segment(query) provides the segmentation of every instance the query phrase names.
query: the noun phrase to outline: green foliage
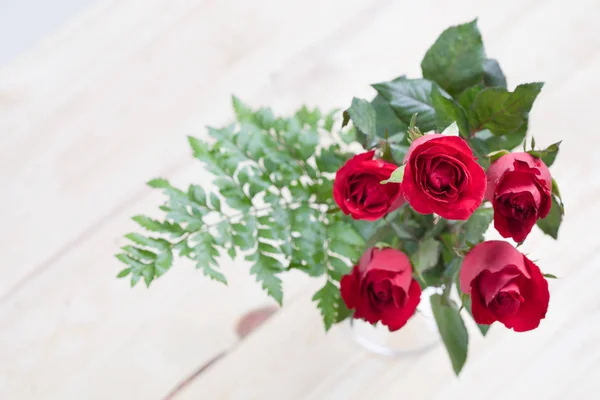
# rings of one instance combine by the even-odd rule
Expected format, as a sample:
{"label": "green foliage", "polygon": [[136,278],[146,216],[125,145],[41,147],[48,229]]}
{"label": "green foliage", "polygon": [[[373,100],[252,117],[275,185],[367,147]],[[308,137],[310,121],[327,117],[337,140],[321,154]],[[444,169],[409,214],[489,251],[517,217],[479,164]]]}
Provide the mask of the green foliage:
{"label": "green foliage", "polygon": [[469,138],[469,124],[466,113],[462,106],[455,100],[442,95],[440,91],[435,91],[432,95],[432,101],[437,117],[436,123],[437,131],[441,132],[450,125],[455,122],[458,128],[461,137],[465,138]]}
{"label": "green foliage", "polygon": [[557,239],[560,226],[562,221],[562,217],[564,212],[562,207],[562,203],[556,194],[552,193],[552,203],[550,211],[546,217],[542,219],[538,219],[537,226],[546,234],[550,236],[555,239]]}
{"label": "green foliage", "polygon": [[[147,182],[150,187],[163,191],[167,199],[160,208],[164,213],[162,220],[140,215],[133,218],[149,235],[133,233],[126,236],[133,244],[124,246],[117,258],[127,266],[119,274],[120,279],[129,276],[134,286],[142,277],[147,285],[171,268],[174,254],[191,260],[204,275],[218,282],[227,283],[226,276],[219,270],[220,258],[226,255],[233,258],[241,255],[252,264],[250,270],[265,291],[279,303],[283,301],[282,283],[279,274],[290,269],[299,269],[312,276],[327,275],[327,284],[316,298],[327,327],[348,315],[348,310],[342,307],[336,284],[363,253],[365,242],[359,233],[341,217],[332,199],[333,174],[351,155],[343,152],[338,133],[334,130],[335,112],[324,114],[317,109],[301,108],[290,118],[276,118],[268,108],[254,110],[234,97],[233,102],[237,123],[222,128],[208,128],[211,143],[190,136],[189,141],[193,154],[212,173],[215,190],[191,184],[187,191],[174,187],[167,179],[159,178]],[[370,103],[356,99],[349,112],[358,128],[375,136],[375,111]],[[321,136],[328,136],[326,140],[321,144]]]}
{"label": "green foliage", "polygon": [[397,80],[372,85],[377,91],[382,96],[388,101],[390,106],[399,119],[407,125],[414,114],[418,115],[416,122],[417,127],[424,132],[437,129],[437,118],[432,97],[434,89],[448,97],[436,83],[425,79],[414,79],[398,78]]}
{"label": "green foliage", "polygon": [[558,154],[560,145],[562,141],[552,144],[545,149],[541,150],[534,150],[535,142],[532,137],[532,146],[531,144],[532,149],[527,152],[535,157],[540,158],[549,168],[553,164]]}
{"label": "green foliage", "polygon": [[411,260],[413,264],[414,268],[417,273],[422,274],[424,271],[437,265],[441,250],[440,242],[432,237],[427,237],[418,242],[418,250],[413,256]]}
{"label": "green foliage", "polygon": [[484,66],[486,59],[482,38],[477,26],[477,20],[468,23],[451,27],[445,30],[427,52],[421,64],[422,71],[425,78],[436,82],[450,94],[458,94],[463,90],[483,80],[484,72]]}
{"label": "green foliage", "polygon": [[431,298],[431,303],[433,314],[435,319],[443,342],[449,355],[455,373],[458,376],[466,361],[468,346],[468,333],[458,309],[454,302],[440,295],[433,295]]}
{"label": "green foliage", "polygon": [[528,114],[532,107],[534,100],[542,89],[543,83],[531,83],[519,85],[512,93],[501,87],[486,88],[477,93],[468,111],[470,116],[472,132],[477,132],[486,128],[495,135],[509,135],[516,132],[527,122]]}
{"label": "green foliage", "polygon": [[405,165],[402,165],[396,169],[390,176],[387,180],[385,180],[381,181],[381,184],[394,183],[401,183],[403,179],[404,173]]}
{"label": "green foliage", "polygon": [[507,88],[507,82],[503,72],[502,71],[499,64],[496,60],[492,59],[486,59],[483,65],[484,71],[484,80],[485,86],[490,87],[496,87]]}
{"label": "green foliage", "polygon": [[376,134],[376,111],[372,104],[363,99],[353,98],[351,106],[346,112],[353,123],[360,132],[368,137],[374,137]]}
{"label": "green foliage", "polygon": [[312,300],[317,302],[317,306],[320,310],[323,318],[325,329],[326,331],[330,329],[333,324],[340,322],[347,318],[351,312],[346,306],[340,295],[340,289],[335,284],[328,280],[323,287],[315,293]]}

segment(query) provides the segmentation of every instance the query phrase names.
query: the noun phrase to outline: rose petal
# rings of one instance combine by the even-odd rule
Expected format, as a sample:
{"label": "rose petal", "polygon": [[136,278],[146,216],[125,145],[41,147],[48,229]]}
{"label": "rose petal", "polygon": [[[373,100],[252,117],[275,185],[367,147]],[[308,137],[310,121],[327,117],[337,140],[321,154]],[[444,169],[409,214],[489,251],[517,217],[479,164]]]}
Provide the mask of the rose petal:
{"label": "rose petal", "polygon": [[409,287],[407,299],[404,306],[400,308],[396,307],[388,307],[382,312],[381,319],[382,324],[386,325],[390,331],[396,331],[403,327],[415,312],[420,300],[421,292],[421,288],[416,280],[412,280]]}
{"label": "rose petal", "polygon": [[471,291],[471,284],[483,271],[496,272],[500,271],[509,266],[513,266],[517,268],[524,277],[530,278],[529,270],[526,266],[521,253],[506,241],[487,241],[479,244],[474,247],[468,252],[463,261],[460,272],[460,286],[462,291],[467,293]]}

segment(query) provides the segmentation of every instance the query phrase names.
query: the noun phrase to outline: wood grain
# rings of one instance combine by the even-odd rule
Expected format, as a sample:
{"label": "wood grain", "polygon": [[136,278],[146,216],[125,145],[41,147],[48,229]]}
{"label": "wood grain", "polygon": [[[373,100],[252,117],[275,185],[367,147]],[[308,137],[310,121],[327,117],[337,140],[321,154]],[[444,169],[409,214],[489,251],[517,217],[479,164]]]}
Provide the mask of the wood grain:
{"label": "wood grain", "polygon": [[[490,398],[555,398],[591,396],[597,388],[591,383],[599,371],[600,352],[593,340],[598,334],[596,274],[598,238],[580,234],[600,221],[600,212],[594,207],[600,194],[600,179],[587,130],[596,124],[592,98],[599,91],[600,43],[595,18],[600,8],[595,0],[572,0],[567,7],[562,0],[503,1],[502,7],[473,0],[377,1],[204,1],[106,1],[84,13],[34,51],[0,71],[0,177],[2,181],[0,243],[0,399],[160,399],[212,357],[231,347],[231,352],[180,392],[179,398],[289,399],[304,398],[456,398],[478,393]],[[154,176],[167,176],[178,184],[207,183],[206,172],[190,158],[184,135],[203,136],[203,124],[218,125],[232,117],[228,99],[232,91],[253,104],[271,104],[281,113],[305,103],[327,107],[345,107],[353,96],[371,96],[369,83],[386,80],[403,73],[418,77],[420,57],[444,27],[478,16],[489,56],[500,59],[511,84],[542,79],[548,81],[532,114],[532,131],[541,145],[565,139],[554,171],[568,207],[559,243],[537,235],[525,247],[545,270],[563,278],[552,283],[551,313],[538,331],[520,336],[496,326],[484,342],[474,334],[468,366],[460,380],[453,378],[441,347],[417,359],[391,360],[366,355],[351,342],[342,325],[325,336],[310,294],[321,283],[296,274],[286,278],[285,308],[236,347],[235,322],[246,311],[270,302],[248,274],[245,262],[223,260],[222,267],[230,279],[229,288],[207,281],[183,261],[148,290],[141,287],[132,290],[113,278],[119,267],[112,256],[122,243],[121,235],[136,228],[127,217],[144,212],[153,214],[162,197],[145,189],[141,183]]]}

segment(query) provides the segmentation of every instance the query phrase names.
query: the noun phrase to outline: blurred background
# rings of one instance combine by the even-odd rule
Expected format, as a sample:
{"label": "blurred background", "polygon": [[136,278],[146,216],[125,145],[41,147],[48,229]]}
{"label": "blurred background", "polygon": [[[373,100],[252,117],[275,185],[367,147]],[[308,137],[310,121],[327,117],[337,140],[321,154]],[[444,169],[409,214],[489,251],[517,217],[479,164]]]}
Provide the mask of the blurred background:
{"label": "blurred background", "polygon": [[[600,173],[593,148],[598,145],[596,100],[600,90],[600,3],[596,0],[505,0],[501,3],[476,0],[286,0],[119,0],[0,0],[0,399],[345,399],[598,398],[600,368],[598,271],[600,243],[594,229],[600,221]],[[204,136],[204,125],[220,126],[231,120],[230,94],[234,93],[250,105],[269,105],[282,114],[304,104],[326,108],[346,108],[353,96],[370,98],[374,93],[368,84],[401,76],[420,77],[420,59],[443,29],[478,17],[488,56],[499,60],[512,88],[523,82],[546,81],[531,115],[530,130],[540,147],[564,139],[552,173],[560,184],[567,212],[557,243],[536,231],[522,248],[559,279],[551,282],[550,312],[539,329],[522,335],[494,326],[485,340],[472,330],[468,362],[460,378],[454,377],[442,345],[423,355],[394,359],[376,356],[358,347],[342,325],[325,334],[311,296],[322,283],[294,273],[285,277],[284,306],[249,335],[243,335],[275,306],[255,283],[244,260],[223,260],[222,268],[229,281],[228,287],[209,281],[179,259],[170,272],[147,288],[114,279],[121,266],[112,256],[124,242],[122,234],[138,229],[129,218],[139,213],[154,215],[162,197],[143,186],[150,177],[164,176],[181,185],[207,182],[206,172],[191,157],[185,135]]]}

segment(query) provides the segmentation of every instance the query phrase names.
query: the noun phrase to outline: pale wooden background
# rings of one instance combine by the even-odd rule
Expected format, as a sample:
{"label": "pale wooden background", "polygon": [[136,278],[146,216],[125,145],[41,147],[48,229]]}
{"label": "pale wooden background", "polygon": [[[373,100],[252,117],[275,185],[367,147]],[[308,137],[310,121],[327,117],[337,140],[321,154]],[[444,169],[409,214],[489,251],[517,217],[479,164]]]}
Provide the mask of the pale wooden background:
{"label": "pale wooden background", "polygon": [[[598,398],[600,369],[600,289],[600,241],[596,230],[600,222],[600,170],[598,166],[597,99],[600,94],[600,3],[596,0],[505,0],[498,2],[475,0],[376,1],[372,0],[107,1],[84,12],[23,57],[0,70],[0,399],[162,399],[212,358],[228,348],[230,352],[172,396],[176,399],[531,399]],[[478,17],[488,54],[501,62],[511,85],[541,79],[547,83],[532,113],[531,131],[542,146],[563,139],[561,154],[553,170],[562,190],[568,212],[557,243],[536,232],[524,247],[543,269],[563,278],[552,282],[550,312],[538,330],[520,335],[495,326],[485,340],[473,333],[468,364],[459,380],[453,376],[442,346],[420,357],[391,360],[373,356],[355,346],[342,326],[325,335],[310,296],[321,283],[298,275],[287,277],[285,307],[245,340],[238,342],[233,328],[242,313],[270,302],[248,275],[246,263],[222,261],[231,284],[227,288],[207,280],[182,261],[148,290],[141,286],[133,290],[114,277],[120,267],[112,255],[123,242],[120,236],[136,227],[127,217],[142,212],[153,213],[162,197],[142,185],[149,177],[166,176],[179,184],[207,181],[201,167],[192,160],[184,135],[204,135],[202,125],[226,123],[232,116],[228,97],[233,92],[252,104],[270,104],[283,113],[304,103],[326,107],[347,107],[352,96],[372,96],[368,83],[390,79],[402,73],[418,77],[421,57],[443,28]]]}

